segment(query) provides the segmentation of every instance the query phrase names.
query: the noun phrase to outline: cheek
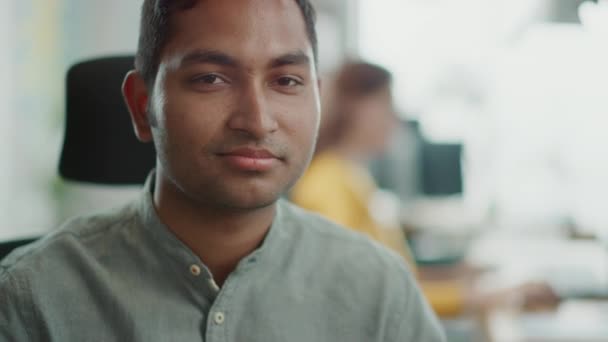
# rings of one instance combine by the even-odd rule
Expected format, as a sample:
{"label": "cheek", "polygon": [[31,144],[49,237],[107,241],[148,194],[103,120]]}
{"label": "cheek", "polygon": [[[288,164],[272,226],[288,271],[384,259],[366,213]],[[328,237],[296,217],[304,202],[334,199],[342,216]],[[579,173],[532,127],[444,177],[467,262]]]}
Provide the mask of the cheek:
{"label": "cheek", "polygon": [[304,149],[308,147],[312,149],[312,145],[314,144],[319,126],[320,114],[312,109],[309,111],[301,111],[290,115],[289,122],[290,120],[290,131],[296,138],[300,146]]}
{"label": "cheek", "polygon": [[312,96],[304,101],[297,103],[293,103],[282,105],[278,112],[277,116],[280,125],[287,135],[298,144],[297,148],[304,149],[310,145],[314,144],[319,126],[320,120],[320,109],[317,103]]}
{"label": "cheek", "polygon": [[[185,144],[205,145],[209,141],[213,140],[225,124],[226,114],[232,106],[225,99],[219,98],[204,98],[197,93],[180,91],[182,92],[169,93],[165,102],[163,120],[163,128],[173,141]],[[190,150],[194,147],[190,145]]]}
{"label": "cheek", "polygon": [[387,115],[386,117],[383,117],[378,120],[378,129],[381,133],[381,134],[389,136],[392,132],[394,125],[394,120],[392,120],[392,118]]}
{"label": "cheek", "polygon": [[390,121],[388,120],[383,119],[379,119],[374,127],[375,132],[373,133],[379,145],[385,145],[390,139],[392,131],[392,125]]}

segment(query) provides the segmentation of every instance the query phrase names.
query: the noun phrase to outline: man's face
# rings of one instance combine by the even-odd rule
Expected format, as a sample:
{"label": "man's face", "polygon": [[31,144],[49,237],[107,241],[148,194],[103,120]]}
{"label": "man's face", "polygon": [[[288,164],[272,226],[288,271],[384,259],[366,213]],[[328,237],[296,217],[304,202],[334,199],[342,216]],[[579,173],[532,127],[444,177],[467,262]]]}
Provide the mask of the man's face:
{"label": "man's face", "polygon": [[162,52],[159,70],[149,102],[153,137],[159,158],[158,172],[168,179],[176,189],[200,204],[218,208],[249,209],[270,205],[299,178],[311,158],[319,122],[319,91],[311,44],[308,38],[300,9],[293,0],[232,0],[228,1],[201,1],[191,10],[176,13],[171,20],[171,35]]}

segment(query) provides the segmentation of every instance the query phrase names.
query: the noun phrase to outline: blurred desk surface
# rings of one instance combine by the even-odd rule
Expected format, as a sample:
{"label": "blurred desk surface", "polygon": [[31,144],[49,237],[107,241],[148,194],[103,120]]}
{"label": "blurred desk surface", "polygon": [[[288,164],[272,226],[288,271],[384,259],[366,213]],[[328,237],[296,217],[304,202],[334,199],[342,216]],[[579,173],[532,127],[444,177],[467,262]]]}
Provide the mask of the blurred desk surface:
{"label": "blurred desk surface", "polygon": [[608,297],[608,247],[597,241],[566,240],[548,236],[515,236],[511,233],[501,234],[483,237],[473,243],[468,259],[471,264],[493,270],[479,280],[480,291],[490,290],[528,281],[543,281],[549,283],[563,300],[558,307],[550,311],[532,312],[523,312],[517,303],[508,303],[492,310],[486,314],[485,330],[491,342],[608,342],[608,300],[604,299]]}
{"label": "blurred desk surface", "polygon": [[592,300],[565,300],[553,311],[533,313],[524,313],[508,310],[497,310],[489,314],[487,325],[489,336],[492,342],[608,342],[608,301]]}
{"label": "blurred desk surface", "polygon": [[568,240],[545,236],[515,236],[511,233],[501,233],[482,237],[473,242],[467,257],[467,262],[475,267],[492,270],[486,278],[481,280],[479,285],[483,288],[508,287],[528,281],[544,281],[549,283],[553,286],[560,296],[569,298],[592,297],[603,297],[608,296],[608,246],[602,245],[599,241],[575,240]]}

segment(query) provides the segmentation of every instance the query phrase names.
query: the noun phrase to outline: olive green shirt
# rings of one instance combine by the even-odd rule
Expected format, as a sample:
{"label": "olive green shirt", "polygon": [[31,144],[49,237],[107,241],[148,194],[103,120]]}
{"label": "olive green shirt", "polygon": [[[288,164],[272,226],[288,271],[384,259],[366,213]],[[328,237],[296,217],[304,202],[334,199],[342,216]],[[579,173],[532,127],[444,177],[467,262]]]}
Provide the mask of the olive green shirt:
{"label": "olive green shirt", "polygon": [[219,289],[208,269],[194,253],[175,237],[160,220],[154,208],[151,192],[152,182],[148,181],[140,198],[125,207],[105,213],[73,219],[57,231],[31,245],[19,249],[0,262],[0,341],[56,341],[60,342],[115,341],[297,342],[376,341],[429,342],[444,341],[443,332],[416,285],[415,280],[399,257],[361,235],[338,226],[281,200],[273,223],[261,247],[242,260]]}

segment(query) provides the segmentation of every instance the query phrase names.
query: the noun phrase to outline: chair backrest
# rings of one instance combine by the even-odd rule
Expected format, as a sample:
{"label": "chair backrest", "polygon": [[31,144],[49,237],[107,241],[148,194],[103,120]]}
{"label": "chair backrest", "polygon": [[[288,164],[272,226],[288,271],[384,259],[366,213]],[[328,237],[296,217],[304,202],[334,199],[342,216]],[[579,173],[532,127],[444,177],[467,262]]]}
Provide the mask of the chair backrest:
{"label": "chair backrest", "polygon": [[124,185],[143,184],[148,174],[155,164],[156,155],[152,144],[142,144],[135,137],[128,112],[122,97],[121,86],[126,73],[134,67],[134,56],[122,56],[95,59],[82,62],[71,67],[68,71],[66,85],[66,113],[65,136],[59,167],[60,176],[68,180],[107,185]]}
{"label": "chair backrest", "polygon": [[7,256],[10,252],[19,247],[27,244],[32,242],[36,240],[36,238],[31,238],[29,239],[24,239],[1,242],[0,243],[0,260]]}
{"label": "chair backrest", "polygon": [[[156,155],[152,144],[142,144],[135,137],[128,112],[121,95],[121,86],[126,73],[134,67],[134,56],[122,56],[95,59],[78,63],[69,69],[66,80],[66,118],[64,143],[59,164],[59,174],[67,180],[105,185],[132,185],[143,184],[150,171],[155,165]],[[35,238],[0,242],[0,260],[16,248],[36,240]]]}

